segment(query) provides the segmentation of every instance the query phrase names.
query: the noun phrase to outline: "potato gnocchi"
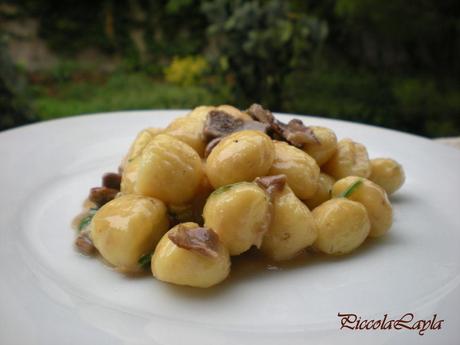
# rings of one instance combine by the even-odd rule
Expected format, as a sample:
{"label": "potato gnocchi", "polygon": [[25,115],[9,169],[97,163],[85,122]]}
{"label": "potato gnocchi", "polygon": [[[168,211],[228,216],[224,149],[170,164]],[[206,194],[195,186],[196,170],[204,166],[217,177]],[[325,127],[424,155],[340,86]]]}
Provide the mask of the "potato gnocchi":
{"label": "potato gnocchi", "polygon": [[118,173],[106,173],[102,179],[102,186],[91,188],[85,211],[77,218],[78,230],[75,245],[84,254],[97,255],[120,272],[133,273],[148,271],[159,281],[199,288],[207,288],[223,282],[230,274],[232,257],[244,254],[252,248],[273,265],[290,260],[300,253],[331,255],[344,255],[355,251],[370,237],[380,237],[388,232],[393,222],[393,210],[388,196],[400,189],[406,178],[401,164],[390,158],[370,159],[365,145],[347,138],[339,140],[332,129],[318,126],[306,126],[299,118],[283,123],[261,105],[255,104],[243,111],[230,105],[200,106],[174,120],[165,128],[146,128],[139,133],[121,162]]}

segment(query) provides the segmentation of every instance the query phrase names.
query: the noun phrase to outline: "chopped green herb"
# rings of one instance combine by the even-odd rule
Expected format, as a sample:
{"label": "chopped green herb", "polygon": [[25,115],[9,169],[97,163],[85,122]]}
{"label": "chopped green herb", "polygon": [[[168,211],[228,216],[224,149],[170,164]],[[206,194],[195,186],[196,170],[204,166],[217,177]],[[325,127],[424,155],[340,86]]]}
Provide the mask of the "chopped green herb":
{"label": "chopped green herb", "polygon": [[83,230],[90,224],[93,217],[98,209],[96,208],[90,208],[86,216],[82,218],[79,224],[78,229],[79,232]]}
{"label": "chopped green herb", "polygon": [[362,181],[364,180],[360,179],[356,181],[339,195],[336,197],[342,197],[347,198],[364,182]]}
{"label": "chopped green herb", "polygon": [[150,268],[151,261],[152,255],[152,253],[148,253],[150,254],[146,254],[140,257],[138,261],[138,264],[142,269],[147,270]]}

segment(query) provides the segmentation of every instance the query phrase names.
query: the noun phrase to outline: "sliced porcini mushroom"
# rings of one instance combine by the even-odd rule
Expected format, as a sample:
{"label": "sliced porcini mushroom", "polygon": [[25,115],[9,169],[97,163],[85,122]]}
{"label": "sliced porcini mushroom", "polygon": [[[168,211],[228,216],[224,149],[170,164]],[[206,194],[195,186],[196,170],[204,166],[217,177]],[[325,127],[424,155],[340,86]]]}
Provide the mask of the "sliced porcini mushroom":
{"label": "sliced porcini mushroom", "polygon": [[111,188],[103,187],[93,187],[90,191],[89,196],[89,200],[96,204],[99,208],[105,204],[115,198],[115,197],[119,192],[119,190]]}
{"label": "sliced porcini mushroom", "polygon": [[294,146],[301,147],[306,144],[320,144],[319,140],[318,140],[313,131],[310,127],[305,126],[301,120],[297,119],[292,119],[283,129],[283,135],[286,140],[287,141]]}
{"label": "sliced porcini mushroom", "polygon": [[184,226],[179,225],[176,231],[168,234],[168,238],[176,245],[181,248],[193,251],[202,255],[215,258],[218,257],[218,253],[219,237],[212,229],[205,227],[188,228]]}
{"label": "sliced porcini mushroom", "polygon": [[210,140],[206,146],[204,156],[207,157],[215,146],[226,136],[235,132],[245,130],[255,130],[267,133],[270,126],[264,123],[256,121],[246,121],[240,118],[237,118],[224,111],[218,110],[213,110],[208,114],[205,126],[203,132],[208,141]]}
{"label": "sliced porcini mushroom", "polygon": [[259,187],[265,191],[269,198],[269,211],[267,212],[265,221],[263,226],[260,232],[260,235],[256,243],[257,248],[260,248],[265,234],[269,229],[272,220],[275,194],[282,191],[286,184],[287,179],[285,175],[281,174],[282,175],[265,176],[261,177],[257,177],[254,181]]}
{"label": "sliced porcini mushroom", "polygon": [[224,137],[223,136],[221,137],[217,137],[211,140],[206,146],[204,154],[204,157],[207,158],[211,152]]}
{"label": "sliced porcini mushroom", "polygon": [[278,175],[259,177],[254,180],[254,181],[257,185],[266,191],[269,195],[271,198],[273,195],[273,193],[278,192],[283,190],[287,180],[286,175],[282,174]]}
{"label": "sliced porcini mushroom", "polygon": [[268,109],[264,109],[260,104],[254,103],[245,111],[255,120],[263,123],[272,124],[275,120],[275,118],[273,114]]}
{"label": "sliced porcini mushroom", "polygon": [[113,189],[120,190],[121,180],[121,174],[115,173],[107,173],[103,175],[102,180],[102,186],[105,187]]}
{"label": "sliced porcini mushroom", "polygon": [[86,255],[91,255],[95,254],[97,250],[92,241],[90,237],[90,232],[86,230],[80,232],[80,233],[75,240],[75,245],[78,250],[82,253]]}
{"label": "sliced porcini mushroom", "polygon": [[300,119],[293,119],[286,124],[276,119],[269,109],[264,109],[260,104],[252,104],[246,111],[253,119],[262,123],[270,125],[268,133],[273,139],[286,141],[292,145],[298,147],[302,147],[303,145],[312,143],[319,144],[319,141],[310,127],[305,126]]}
{"label": "sliced porcini mushroom", "polygon": [[236,131],[243,126],[244,121],[242,119],[236,118],[225,112],[217,110],[212,110],[208,115],[204,129],[205,136],[209,139],[213,139],[218,137],[222,137],[232,133]]}

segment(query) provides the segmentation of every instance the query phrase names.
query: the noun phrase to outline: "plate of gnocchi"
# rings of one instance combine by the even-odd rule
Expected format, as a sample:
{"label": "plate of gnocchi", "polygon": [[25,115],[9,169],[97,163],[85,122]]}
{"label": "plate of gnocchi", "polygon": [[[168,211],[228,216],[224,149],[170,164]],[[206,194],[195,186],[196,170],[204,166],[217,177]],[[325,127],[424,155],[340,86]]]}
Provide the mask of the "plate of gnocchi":
{"label": "plate of gnocchi", "polygon": [[0,152],[3,168],[0,173],[0,268],[4,278],[0,282],[0,343],[7,344],[93,343],[98,344],[303,344],[307,343],[342,344],[394,343],[415,344],[454,344],[460,337],[458,308],[460,304],[460,198],[460,152],[422,137],[366,125],[302,115],[276,114],[256,103],[243,110],[229,105],[199,106],[191,110],[160,110],[104,113],[45,122],[0,133]]}

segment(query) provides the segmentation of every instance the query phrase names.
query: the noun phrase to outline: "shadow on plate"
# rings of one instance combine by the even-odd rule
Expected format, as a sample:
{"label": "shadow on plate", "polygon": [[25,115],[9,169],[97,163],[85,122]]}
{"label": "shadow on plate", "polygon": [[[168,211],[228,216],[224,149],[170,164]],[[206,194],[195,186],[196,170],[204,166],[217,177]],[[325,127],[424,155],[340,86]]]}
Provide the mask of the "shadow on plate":
{"label": "shadow on plate", "polygon": [[364,244],[352,253],[340,256],[333,256],[316,252],[311,249],[302,251],[294,258],[285,262],[274,262],[263,256],[263,254],[254,247],[241,255],[232,257],[232,263],[231,272],[229,276],[225,281],[214,287],[202,289],[183,286],[178,286],[170,284],[162,284],[164,289],[179,298],[196,298],[210,299],[215,298],[232,290],[237,285],[248,283],[252,280],[257,279],[263,279],[275,274],[280,274],[280,280],[285,278],[279,273],[284,272],[298,270],[307,270],[311,267],[325,266],[353,260],[363,260],[364,264],[367,255],[372,255],[376,249],[385,250],[385,247],[397,245],[401,245],[400,239],[396,232],[391,232],[380,238],[368,238]]}

